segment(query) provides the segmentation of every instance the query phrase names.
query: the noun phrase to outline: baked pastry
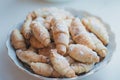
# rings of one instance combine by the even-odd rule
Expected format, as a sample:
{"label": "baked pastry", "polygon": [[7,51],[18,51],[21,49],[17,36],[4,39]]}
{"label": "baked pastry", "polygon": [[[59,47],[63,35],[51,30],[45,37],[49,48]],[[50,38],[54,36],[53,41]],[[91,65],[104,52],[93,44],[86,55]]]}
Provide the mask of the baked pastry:
{"label": "baked pastry", "polygon": [[73,40],[78,44],[82,44],[94,50],[95,48],[95,46],[91,38],[87,32],[85,28],[80,21],[80,19],[79,18],[75,18],[74,20],[73,18],[72,24],[69,30],[70,30],[71,35]]}
{"label": "baked pastry", "polygon": [[12,32],[11,37],[11,43],[16,50],[19,49],[26,50],[26,44],[24,38],[18,29],[14,29]]}
{"label": "baked pastry", "polygon": [[33,34],[37,40],[41,42],[44,46],[48,46],[50,43],[50,36],[48,31],[41,23],[37,21],[33,21],[31,24],[31,29],[33,33]]}
{"label": "baked pastry", "polygon": [[108,51],[107,50],[107,49],[99,39],[92,33],[90,33],[91,38],[92,38],[94,43],[96,47],[96,49],[95,50],[100,57],[105,57],[106,56]]}
{"label": "baked pastry", "polygon": [[69,40],[69,32],[67,23],[63,20],[58,20],[60,21],[56,20],[55,20],[54,24],[55,24],[52,28],[53,37],[55,42],[58,53],[61,53],[59,54],[64,55],[66,52],[67,46],[68,48]]}
{"label": "baked pastry", "polygon": [[27,16],[25,21],[22,27],[21,32],[23,34],[24,38],[29,39],[30,39],[31,35],[32,35],[30,25],[32,21],[32,14],[31,13],[27,15],[29,16]]}
{"label": "baked pastry", "polygon": [[39,55],[33,51],[28,50],[28,51],[17,50],[16,53],[17,57],[22,61],[25,63],[30,64],[32,62],[41,62],[45,63],[49,61],[49,60],[46,56],[40,55]]}
{"label": "baked pastry", "polygon": [[57,72],[66,77],[70,77],[68,78],[72,77],[75,77],[76,76],[75,73],[72,68],[71,68],[69,63],[66,59],[66,58],[56,52],[58,51],[54,49],[55,50],[51,50],[50,58],[51,64],[52,62],[53,67]]}
{"label": "baked pastry", "polygon": [[53,69],[51,65],[44,63],[37,62],[37,63],[32,62],[30,65],[34,72],[37,74],[44,76],[51,77],[49,76],[54,77],[60,77],[61,75]]}
{"label": "baked pastry", "polygon": [[99,62],[99,56],[97,56],[97,53],[93,51],[91,51],[93,50],[83,45],[79,44],[70,44],[68,50],[68,54],[74,59],[80,62],[87,63],[94,63]]}
{"label": "baked pastry", "polygon": [[74,70],[76,74],[78,74],[90,71],[93,67],[95,65],[93,64],[85,64],[76,62],[76,63],[71,64],[71,68]]}
{"label": "baked pastry", "polygon": [[95,34],[103,43],[105,45],[107,45],[109,42],[109,37],[106,29],[104,24],[98,19],[95,17],[86,17],[82,19],[82,23],[85,25],[86,29],[87,29],[91,32]]}

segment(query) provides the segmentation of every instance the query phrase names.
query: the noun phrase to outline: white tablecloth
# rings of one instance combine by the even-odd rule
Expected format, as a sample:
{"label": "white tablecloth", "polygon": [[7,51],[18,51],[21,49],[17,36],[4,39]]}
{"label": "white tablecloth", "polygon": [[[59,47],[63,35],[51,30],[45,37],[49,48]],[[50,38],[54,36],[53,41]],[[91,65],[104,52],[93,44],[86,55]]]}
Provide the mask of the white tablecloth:
{"label": "white tablecloth", "polygon": [[38,0],[39,1],[23,0],[0,0],[0,80],[39,80],[39,79],[32,77],[26,73],[19,70],[16,66],[11,60],[8,56],[5,41],[6,43],[7,38],[7,34],[10,28],[14,25],[24,20],[26,15],[26,14],[31,11],[38,8],[43,7],[55,6],[58,7],[68,7],[83,10],[89,11],[91,13],[101,17],[101,18],[111,26],[112,30],[115,34],[116,36],[116,40],[117,46],[111,61],[108,65],[99,71],[94,74],[87,77],[82,80],[119,80],[120,78],[120,51],[119,53],[120,47],[120,0],[73,0],[72,2],[64,3],[50,3]]}

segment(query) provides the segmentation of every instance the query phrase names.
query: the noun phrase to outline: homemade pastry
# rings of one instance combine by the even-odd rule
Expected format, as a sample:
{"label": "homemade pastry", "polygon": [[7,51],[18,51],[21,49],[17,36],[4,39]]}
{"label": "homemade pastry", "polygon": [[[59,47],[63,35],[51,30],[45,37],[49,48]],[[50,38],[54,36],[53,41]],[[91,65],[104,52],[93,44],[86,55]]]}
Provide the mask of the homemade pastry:
{"label": "homemade pastry", "polygon": [[104,24],[98,19],[95,17],[86,17],[82,19],[82,23],[85,25],[86,29],[87,29],[91,32],[95,34],[103,43],[105,45],[107,45],[109,41],[109,37],[106,29]]}
{"label": "homemade pastry", "polygon": [[11,38],[11,43],[16,50],[19,49],[26,50],[26,44],[24,39],[22,35],[19,30],[15,29],[12,31]]}
{"label": "homemade pastry", "polygon": [[56,52],[58,51],[54,49],[51,50],[50,58],[51,64],[52,62],[53,67],[57,72],[66,77],[70,77],[68,78],[73,77],[77,76],[75,74],[75,73],[72,68],[71,68],[69,63],[66,59],[66,58]]}
{"label": "homemade pastry", "polygon": [[90,33],[91,38],[92,38],[94,43],[96,47],[96,49],[95,50],[100,57],[105,57],[107,54],[107,49],[99,39],[92,33]]}
{"label": "homemade pastry", "polygon": [[61,53],[59,54],[64,55],[66,52],[67,46],[68,48],[69,40],[69,32],[67,23],[65,23],[63,19],[63,21],[59,20],[61,21],[57,21],[53,22],[56,24],[52,27],[53,36],[56,46],[58,53]]}
{"label": "homemade pastry", "polygon": [[74,20],[73,18],[72,24],[69,30],[70,30],[71,35],[73,40],[78,44],[82,44],[94,50],[95,48],[95,46],[91,38],[87,32],[85,28],[80,21],[80,19],[79,18],[75,18]]}
{"label": "homemade pastry", "polygon": [[97,56],[97,53],[93,51],[91,51],[93,50],[83,45],[79,44],[70,44],[68,50],[68,54],[74,59],[81,62],[88,63],[94,63],[99,62],[99,56]]}
{"label": "homemade pastry", "polygon": [[77,74],[81,74],[79,73],[87,72],[91,70],[93,68],[94,64],[89,64],[77,63],[73,63],[72,65],[71,63],[71,67],[75,72]]}
{"label": "homemade pastry", "polygon": [[40,23],[42,22],[34,21],[31,23],[31,29],[36,39],[41,42],[44,46],[48,46],[50,43],[50,37],[49,33],[45,27]]}
{"label": "homemade pastry", "polygon": [[27,16],[25,21],[22,27],[21,32],[26,39],[30,39],[31,35],[32,35],[30,25],[32,21],[32,15],[31,14],[27,14],[29,15]]}
{"label": "homemade pastry", "polygon": [[44,63],[37,62],[37,63],[32,62],[30,65],[34,72],[40,75],[50,77],[50,76],[53,77],[60,77],[61,75],[53,69],[51,65]]}
{"label": "homemade pastry", "polygon": [[48,62],[48,58],[42,55],[39,55],[33,51],[28,50],[28,51],[17,50],[16,53],[17,57],[22,61],[25,63],[30,64],[32,62],[41,62],[45,63]]}

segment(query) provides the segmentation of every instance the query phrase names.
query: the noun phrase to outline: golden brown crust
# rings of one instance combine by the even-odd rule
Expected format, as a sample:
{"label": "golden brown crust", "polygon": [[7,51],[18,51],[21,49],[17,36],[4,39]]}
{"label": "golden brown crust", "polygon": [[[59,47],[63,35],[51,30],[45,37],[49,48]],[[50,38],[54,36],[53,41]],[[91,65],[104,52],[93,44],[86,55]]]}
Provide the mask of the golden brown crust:
{"label": "golden brown crust", "polygon": [[72,26],[70,28],[70,32],[73,40],[78,44],[82,44],[94,50],[95,48],[95,46],[91,38],[88,34],[86,30],[80,21],[80,19],[76,18],[72,21]]}
{"label": "golden brown crust", "polygon": [[11,38],[11,42],[13,46],[15,49],[19,49],[26,50],[26,46],[25,41],[22,35],[19,30],[15,29],[12,31]]}
{"label": "golden brown crust", "polygon": [[27,16],[25,21],[22,27],[21,32],[25,38],[26,39],[30,39],[31,35],[32,35],[30,25],[32,21],[32,17],[31,13],[29,14],[27,15],[29,16]]}
{"label": "golden brown crust", "polygon": [[49,61],[48,58],[42,55],[38,55],[38,54],[34,52],[29,50],[27,51],[17,50],[16,53],[18,58],[22,61],[28,64],[30,64],[32,62],[41,62],[45,63]]}
{"label": "golden brown crust", "polygon": [[31,23],[31,29],[36,39],[41,42],[44,46],[48,46],[50,43],[50,37],[49,33],[45,27],[44,28],[44,24],[43,26],[40,22],[34,21]]}
{"label": "golden brown crust", "polygon": [[71,68],[76,72],[74,73],[78,74],[90,71],[93,67],[95,65],[93,64],[89,64],[77,63],[73,63],[72,65],[71,63]]}
{"label": "golden brown crust", "polygon": [[109,37],[106,29],[104,24],[98,19],[95,17],[87,17],[82,19],[82,23],[85,25],[86,29],[87,29],[93,33],[102,41],[104,45],[107,45],[109,42]]}
{"label": "golden brown crust", "polygon": [[100,57],[105,57],[107,54],[107,49],[99,39],[92,33],[90,33],[90,37],[91,36],[96,47],[96,49],[95,50]]}
{"label": "golden brown crust", "polygon": [[93,50],[83,45],[77,44],[71,44],[69,47],[69,48],[68,52],[71,57],[78,61],[85,63],[94,63],[99,62],[99,56],[97,56],[97,53],[93,51],[91,51]]}
{"label": "golden brown crust", "polygon": [[31,46],[38,49],[39,48],[44,48],[44,45],[33,36],[30,38],[30,42]]}
{"label": "golden brown crust", "polygon": [[30,65],[33,71],[37,74],[44,76],[50,77],[53,71],[53,69],[49,64],[43,63],[38,63],[40,62],[34,63],[32,62]]}
{"label": "golden brown crust", "polygon": [[36,49],[31,46],[26,50],[29,51],[37,52],[37,49]]}
{"label": "golden brown crust", "polygon": [[56,47],[55,48],[55,43],[51,43],[48,47],[42,48],[38,50],[38,54],[39,54],[49,57],[51,49],[55,49]]}
{"label": "golden brown crust", "polygon": [[50,59],[50,60],[52,64],[54,69],[59,73],[64,76],[69,77],[75,77],[76,76],[75,73],[71,68],[69,63],[66,59],[66,58],[57,53],[58,52],[54,49],[55,50],[51,50]]}
{"label": "golden brown crust", "polygon": [[52,28],[53,36],[56,46],[58,52],[62,55],[64,55],[66,52],[67,46],[68,48],[69,40],[69,34],[67,22],[66,24],[65,21],[63,21],[59,20],[61,21],[55,20],[54,24],[55,22],[55,24]]}
{"label": "golden brown crust", "polygon": [[56,71],[54,70],[51,75],[51,77],[55,77],[58,78],[63,76],[61,75]]}
{"label": "golden brown crust", "polygon": [[51,65],[44,63],[39,63],[41,62],[37,63],[39,62],[35,63],[32,62],[30,65],[32,69],[35,73],[43,76],[52,77],[58,77],[56,78],[61,77],[61,75],[53,69]]}

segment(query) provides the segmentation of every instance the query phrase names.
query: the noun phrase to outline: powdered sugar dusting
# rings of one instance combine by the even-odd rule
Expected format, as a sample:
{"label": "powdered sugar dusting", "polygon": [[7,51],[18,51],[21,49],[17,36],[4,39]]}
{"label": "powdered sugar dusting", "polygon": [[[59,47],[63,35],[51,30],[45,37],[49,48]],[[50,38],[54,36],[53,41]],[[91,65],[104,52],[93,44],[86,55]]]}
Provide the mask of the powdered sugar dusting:
{"label": "powdered sugar dusting", "polygon": [[83,55],[84,55],[84,52],[83,51],[79,51],[80,54]]}

